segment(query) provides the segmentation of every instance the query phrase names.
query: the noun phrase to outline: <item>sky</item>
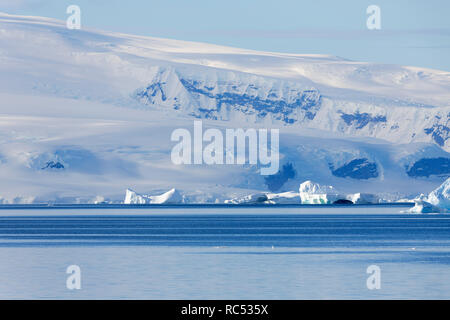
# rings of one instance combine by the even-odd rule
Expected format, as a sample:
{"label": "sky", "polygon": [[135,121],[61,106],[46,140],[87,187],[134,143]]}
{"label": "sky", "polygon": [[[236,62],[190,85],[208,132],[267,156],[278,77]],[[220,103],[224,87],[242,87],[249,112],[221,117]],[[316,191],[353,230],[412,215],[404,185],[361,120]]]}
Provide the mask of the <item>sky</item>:
{"label": "sky", "polygon": [[[236,47],[266,51],[311,54],[329,54],[357,61],[362,61],[416,66],[450,71],[450,1],[446,0],[252,0],[61,0],[0,0],[0,11],[12,14],[43,16],[66,20],[68,16],[65,9],[70,5],[78,5],[81,9],[81,21],[83,27],[157,37],[204,42]],[[381,30],[369,30],[366,25],[368,17],[366,10],[369,5],[376,5],[380,8]]]}

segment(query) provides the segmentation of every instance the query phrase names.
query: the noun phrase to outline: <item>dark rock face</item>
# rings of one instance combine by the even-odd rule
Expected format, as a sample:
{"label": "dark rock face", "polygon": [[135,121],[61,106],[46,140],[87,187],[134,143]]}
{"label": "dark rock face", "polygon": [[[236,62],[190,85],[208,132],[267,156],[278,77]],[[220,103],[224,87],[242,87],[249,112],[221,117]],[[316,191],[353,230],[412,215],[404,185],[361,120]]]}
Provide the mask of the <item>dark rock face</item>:
{"label": "dark rock face", "polygon": [[352,205],[353,203],[352,201],[345,199],[339,199],[335,201],[334,200],[333,204],[344,205]]}
{"label": "dark rock face", "polygon": [[43,166],[42,170],[49,169],[64,169],[64,165],[59,162],[52,161],[48,161],[44,167]]}
{"label": "dark rock face", "polygon": [[376,163],[371,162],[365,158],[360,159],[355,159],[335,170],[332,168],[332,174],[335,176],[345,178],[349,177],[355,179],[367,179],[374,178],[378,177],[378,172]]}
{"label": "dark rock face", "polygon": [[341,117],[348,126],[352,126],[354,125],[357,129],[361,129],[368,125],[370,123],[386,123],[387,121],[386,116],[378,115],[374,116],[370,114],[366,113],[359,113],[359,112],[352,114],[341,113]]}
{"label": "dark rock face", "polygon": [[219,112],[223,107],[228,106],[247,114],[256,113],[259,117],[264,117],[268,114],[275,114],[277,119],[289,124],[295,123],[296,119],[289,117],[297,108],[303,111],[307,119],[313,120],[316,114],[318,107],[321,102],[321,96],[317,90],[307,90],[299,92],[295,100],[290,103],[279,97],[273,92],[269,93],[268,98],[263,99],[250,93],[259,89],[259,88],[253,85],[249,85],[249,92],[242,93],[234,92],[236,87],[231,86],[228,92],[214,94],[211,90],[215,89],[203,85],[200,81],[181,79],[179,80],[188,92],[216,100],[217,110],[203,110],[199,107],[200,116],[216,119],[215,113]]}
{"label": "dark rock face", "polygon": [[[313,120],[320,107],[323,98],[317,89],[292,89],[282,97],[275,88],[267,90],[267,95],[259,95],[260,92],[265,92],[266,88],[262,88],[252,83],[244,83],[228,81],[219,81],[211,86],[202,81],[187,78],[177,75],[179,82],[183,87],[190,98],[189,101],[196,101],[198,105],[191,115],[198,118],[204,118],[217,120],[222,118],[221,111],[230,109],[235,110],[247,115],[256,115],[261,118],[271,115],[275,120],[279,120],[287,124],[292,124],[300,120]],[[171,96],[168,92],[168,85],[165,81],[156,80],[145,88],[135,92],[135,98],[147,104],[154,104],[159,98],[162,101],[173,101],[173,108],[178,110],[183,106],[183,102],[180,102],[181,97],[177,96]],[[206,100],[214,101],[212,108],[205,108],[202,102]]]}
{"label": "dark rock face", "polygon": [[421,159],[414,163],[412,167],[411,166],[407,172],[408,176],[413,177],[428,177],[432,175],[450,175],[450,158],[439,157],[441,158],[425,158]]}
{"label": "dark rock face", "polygon": [[162,97],[161,99],[166,102],[167,98],[165,92],[162,86],[165,83],[161,83],[157,82],[159,83],[154,83],[149,85],[146,89],[141,91],[137,93],[137,97],[151,99],[151,97],[155,97],[158,93],[160,93]]}
{"label": "dark rock face", "polygon": [[290,163],[286,163],[288,164],[283,165],[282,169],[276,174],[266,177],[265,178],[265,183],[270,191],[273,192],[277,191],[290,179],[294,178],[296,174],[296,172],[292,164]]}
{"label": "dark rock face", "polygon": [[446,142],[450,137],[450,128],[447,126],[439,124],[435,124],[430,128],[425,128],[424,130],[427,135],[431,135],[433,139],[438,145],[443,146],[444,146]]}

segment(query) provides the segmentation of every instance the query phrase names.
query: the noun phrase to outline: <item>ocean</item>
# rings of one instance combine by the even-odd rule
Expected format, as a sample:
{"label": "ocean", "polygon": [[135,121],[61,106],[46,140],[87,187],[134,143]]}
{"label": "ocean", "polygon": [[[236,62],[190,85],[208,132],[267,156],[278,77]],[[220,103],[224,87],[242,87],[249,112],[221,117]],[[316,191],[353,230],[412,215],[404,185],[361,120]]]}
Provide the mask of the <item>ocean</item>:
{"label": "ocean", "polygon": [[[32,207],[22,206],[0,207],[0,299],[289,299],[450,299],[450,215],[412,215],[399,213],[405,206],[381,206],[274,206],[262,207],[244,206],[174,206],[170,207],[78,206]],[[81,288],[72,290],[67,287],[67,268],[74,265],[79,267]],[[370,266],[378,268],[379,289],[367,286],[367,280],[372,274],[366,271]]]}

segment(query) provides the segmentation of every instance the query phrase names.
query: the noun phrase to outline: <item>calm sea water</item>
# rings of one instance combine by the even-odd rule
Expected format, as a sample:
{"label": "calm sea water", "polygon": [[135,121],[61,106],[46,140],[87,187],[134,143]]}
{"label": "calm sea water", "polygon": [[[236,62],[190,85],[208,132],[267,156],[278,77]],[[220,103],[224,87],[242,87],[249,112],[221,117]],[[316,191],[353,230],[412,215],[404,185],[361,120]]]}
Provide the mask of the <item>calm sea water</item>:
{"label": "calm sea water", "polygon": [[[450,216],[438,215],[414,215],[398,214],[402,207],[335,207],[319,208],[311,207],[231,208],[197,207],[136,209],[112,208],[0,209],[0,299],[120,299],[375,299],[384,298],[407,299],[450,299]],[[66,285],[66,267],[77,264],[81,269],[81,290],[67,290]],[[369,290],[365,284],[369,275],[365,271],[372,264],[381,268],[381,290]]]}

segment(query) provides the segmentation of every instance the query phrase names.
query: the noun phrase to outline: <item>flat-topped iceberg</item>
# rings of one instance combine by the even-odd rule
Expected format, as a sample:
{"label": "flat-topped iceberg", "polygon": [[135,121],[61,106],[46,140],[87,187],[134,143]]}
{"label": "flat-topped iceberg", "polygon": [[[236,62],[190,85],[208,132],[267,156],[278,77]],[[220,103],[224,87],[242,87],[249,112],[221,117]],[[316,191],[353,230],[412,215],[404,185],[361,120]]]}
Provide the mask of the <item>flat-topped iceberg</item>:
{"label": "flat-topped iceberg", "polygon": [[123,204],[178,204],[183,203],[183,197],[176,189],[172,189],[167,192],[160,195],[151,196],[149,195],[141,195],[130,189],[127,189],[125,199]]}
{"label": "flat-topped iceberg", "polygon": [[291,191],[280,193],[257,193],[241,197],[234,198],[229,200],[225,200],[224,204],[285,204],[300,204],[300,198],[298,193]]}
{"label": "flat-topped iceberg", "polygon": [[429,194],[428,197],[422,195],[418,198],[414,200],[415,206],[406,212],[413,213],[446,213],[450,212],[450,178],[448,178],[443,184]]}
{"label": "flat-topped iceberg", "polygon": [[235,198],[229,200],[225,200],[224,203],[227,204],[250,204],[265,203],[268,199],[268,198],[266,193],[255,193],[257,194],[253,194],[241,197]]}
{"label": "flat-topped iceberg", "polygon": [[274,204],[300,204],[301,202],[299,193],[291,191],[287,191],[289,192],[277,193],[271,193],[267,194],[267,199],[268,197],[267,203]]}

